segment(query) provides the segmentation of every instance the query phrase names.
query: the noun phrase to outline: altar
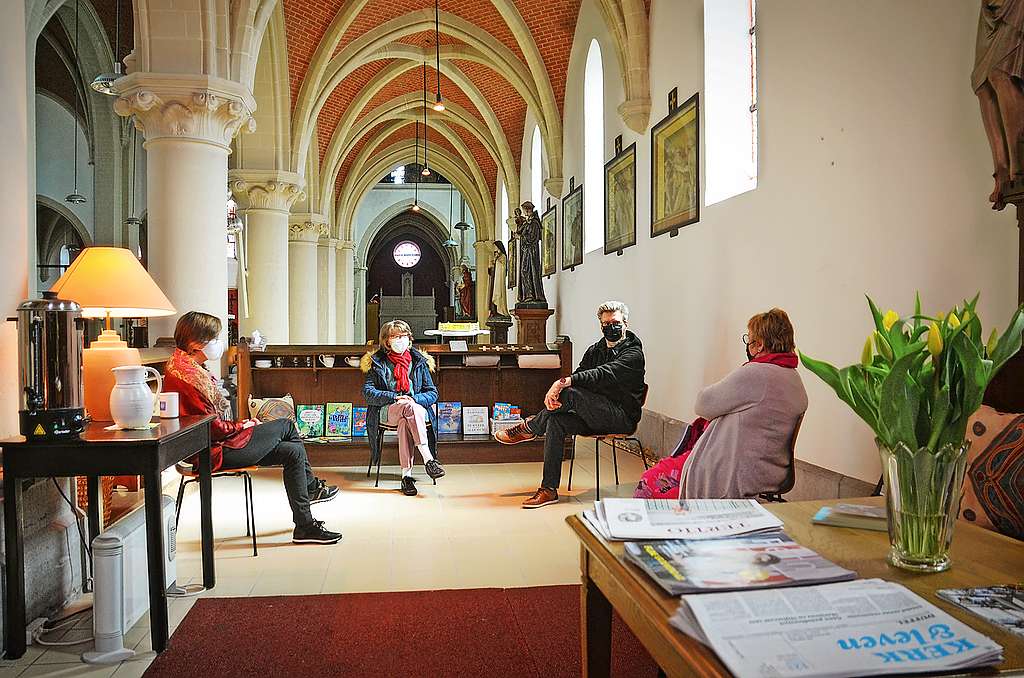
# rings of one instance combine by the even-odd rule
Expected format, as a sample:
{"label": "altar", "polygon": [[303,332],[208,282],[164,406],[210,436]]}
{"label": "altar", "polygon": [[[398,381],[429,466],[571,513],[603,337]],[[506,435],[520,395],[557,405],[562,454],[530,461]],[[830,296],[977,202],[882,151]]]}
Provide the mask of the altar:
{"label": "altar", "polygon": [[417,296],[413,295],[412,273],[405,273],[402,277],[402,296],[390,296],[380,295],[379,314],[379,321],[381,325],[392,320],[403,320],[409,324],[412,330],[414,339],[427,339],[426,331],[437,328],[437,316],[434,296]]}

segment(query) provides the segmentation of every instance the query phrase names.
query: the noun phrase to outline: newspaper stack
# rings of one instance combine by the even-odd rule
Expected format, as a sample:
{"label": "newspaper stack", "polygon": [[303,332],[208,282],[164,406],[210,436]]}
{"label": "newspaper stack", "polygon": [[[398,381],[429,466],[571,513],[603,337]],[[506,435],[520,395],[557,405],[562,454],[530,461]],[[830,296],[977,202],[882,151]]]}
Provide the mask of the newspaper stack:
{"label": "newspaper stack", "polygon": [[833,677],[912,673],[927,673],[971,669],[1002,662],[1002,647],[900,585],[878,579],[871,579],[794,588],[686,595],[669,623],[713,650],[729,670],[737,677]]}
{"label": "newspaper stack", "polygon": [[710,539],[779,531],[783,525],[782,521],[768,511],[754,500],[742,499],[652,500],[624,498],[611,498],[595,502],[594,511],[584,511],[584,517],[604,539],[613,540],[683,539]]}

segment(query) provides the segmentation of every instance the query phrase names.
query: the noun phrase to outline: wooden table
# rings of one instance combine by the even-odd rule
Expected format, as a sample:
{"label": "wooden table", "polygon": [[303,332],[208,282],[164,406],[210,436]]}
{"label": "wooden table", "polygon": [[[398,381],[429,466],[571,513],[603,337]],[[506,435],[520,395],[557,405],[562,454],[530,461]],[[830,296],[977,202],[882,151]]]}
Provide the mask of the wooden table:
{"label": "wooden table", "polygon": [[181,461],[199,454],[203,586],[208,589],[215,585],[211,499],[210,423],[214,418],[211,414],[159,420],[159,426],[149,431],[105,431],[110,422],[89,423],[80,439],[30,442],[20,438],[2,441],[6,579],[5,658],[15,659],[24,655],[26,643],[24,556],[23,549],[22,478],[87,476],[88,480],[89,543],[98,535],[100,511],[98,485],[100,476],[142,475],[144,487],[152,647],[157,653],[165,650],[168,638],[168,617],[164,585],[164,521],[161,515],[161,471]]}
{"label": "wooden table", "polygon": [[[822,506],[850,502],[879,505],[885,503],[881,496],[861,499],[823,500],[765,505],[785,522],[785,530],[792,538],[838,564],[856,571],[861,578],[880,578],[900,583],[1004,647],[1004,662],[993,669],[963,675],[993,675],[1024,671],[1024,641],[935,596],[935,590],[1024,582],[1024,546],[1020,542],[962,521],[958,522],[953,538],[951,570],[936,574],[917,574],[895,569],[884,560],[889,548],[887,533],[883,532],[812,525],[809,518]],[[610,668],[612,609],[618,612],[667,676],[731,676],[713,652],[669,625],[668,620],[678,607],[679,599],[668,595],[641,570],[625,561],[623,542],[609,542],[593,532],[579,515],[566,519],[581,541],[581,642],[583,677],[608,676]]]}

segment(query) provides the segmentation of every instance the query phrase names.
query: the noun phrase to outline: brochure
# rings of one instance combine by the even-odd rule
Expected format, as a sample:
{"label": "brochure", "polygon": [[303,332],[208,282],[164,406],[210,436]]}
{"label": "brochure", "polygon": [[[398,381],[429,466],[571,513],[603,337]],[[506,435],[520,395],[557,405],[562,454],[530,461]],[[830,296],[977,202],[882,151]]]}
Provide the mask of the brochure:
{"label": "brochure", "polygon": [[723,591],[794,586],[851,580],[856,578],[856,573],[832,563],[813,551],[795,542],[782,531],[770,534],[722,539],[627,542],[625,546],[627,559],[639,566],[671,595],[713,590]]}
{"label": "brochure", "polygon": [[465,435],[489,435],[488,407],[484,406],[482,407],[462,407],[463,421],[463,431]]}
{"label": "brochure", "polygon": [[455,402],[439,401],[437,405],[438,434],[457,434],[461,432],[462,422],[462,406],[461,402]]}
{"label": "brochure", "polygon": [[1024,584],[1023,584],[959,589],[945,589],[936,591],[938,596],[961,607],[1010,633],[1024,638]]}
{"label": "brochure", "polygon": [[314,405],[297,405],[296,409],[297,427],[302,438],[318,438],[324,435],[324,422],[325,406],[322,404]]}
{"label": "brochure", "polygon": [[367,406],[354,406],[352,413],[352,437],[363,437],[367,436],[366,420],[367,412]]}
{"label": "brochure", "polygon": [[352,403],[327,403],[326,418],[326,436],[331,437],[350,437],[352,434],[352,416],[353,408]]}
{"label": "brochure", "polygon": [[[812,523],[829,526],[882,531],[887,531],[887,522],[884,514],[885,510],[883,506],[881,518],[859,513],[844,512],[840,510],[843,505],[834,507],[821,507],[812,518]],[[864,508],[876,508],[874,507],[860,507]]]}
{"label": "brochure", "polygon": [[603,524],[603,531],[615,540],[684,539],[710,539],[777,531],[783,527],[783,522],[753,499],[652,500],[621,498],[609,498],[595,503],[595,516]]}

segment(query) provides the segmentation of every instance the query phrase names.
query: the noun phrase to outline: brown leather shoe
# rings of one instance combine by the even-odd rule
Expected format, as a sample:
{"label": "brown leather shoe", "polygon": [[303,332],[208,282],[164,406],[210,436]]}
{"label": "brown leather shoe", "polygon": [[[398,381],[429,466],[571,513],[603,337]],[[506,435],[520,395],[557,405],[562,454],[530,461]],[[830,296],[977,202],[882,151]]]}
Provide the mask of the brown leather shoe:
{"label": "brown leather shoe", "polygon": [[532,432],[525,421],[509,428],[495,433],[495,439],[502,444],[511,445],[530,441],[536,439],[537,435]]}
{"label": "brown leather shoe", "polygon": [[559,498],[556,490],[540,487],[533,496],[523,502],[522,508],[527,509],[537,508],[558,503]]}

